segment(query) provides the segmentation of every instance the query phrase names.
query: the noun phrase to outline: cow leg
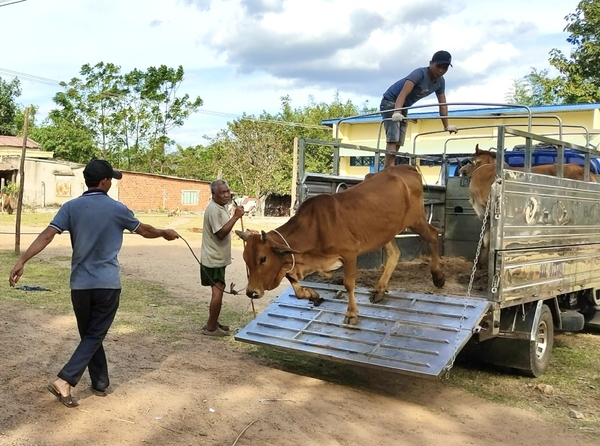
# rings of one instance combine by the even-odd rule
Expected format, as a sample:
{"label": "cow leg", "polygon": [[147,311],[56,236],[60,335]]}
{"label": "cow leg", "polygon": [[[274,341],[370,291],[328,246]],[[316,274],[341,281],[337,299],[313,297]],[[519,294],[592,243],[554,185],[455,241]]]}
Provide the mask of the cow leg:
{"label": "cow leg", "polygon": [[348,294],[348,305],[346,314],[344,320],[344,324],[356,325],[358,321],[358,310],[355,298],[355,284],[357,273],[357,258],[349,259],[343,258],[344,268],[344,285]]}
{"label": "cow leg", "polygon": [[320,303],[319,294],[314,289],[310,288],[306,288],[301,286],[298,281],[293,280],[295,281],[289,280],[294,290],[295,294],[298,299],[307,299],[316,303]]}
{"label": "cow leg", "polygon": [[397,266],[400,255],[400,251],[394,239],[385,245],[386,260],[383,273],[370,296],[370,301],[373,303],[377,303],[382,300],[387,289],[387,286],[393,272]]}
{"label": "cow leg", "polygon": [[414,225],[410,226],[411,230],[419,235],[429,244],[430,254],[430,269],[434,285],[439,288],[443,287],[445,283],[445,277],[441,267],[438,243],[438,230],[430,224],[423,218],[423,220]]}
{"label": "cow leg", "polygon": [[488,263],[488,258],[490,238],[490,229],[489,222],[486,222],[486,227],[484,231],[482,246],[477,262],[477,268],[481,268],[485,267]]}

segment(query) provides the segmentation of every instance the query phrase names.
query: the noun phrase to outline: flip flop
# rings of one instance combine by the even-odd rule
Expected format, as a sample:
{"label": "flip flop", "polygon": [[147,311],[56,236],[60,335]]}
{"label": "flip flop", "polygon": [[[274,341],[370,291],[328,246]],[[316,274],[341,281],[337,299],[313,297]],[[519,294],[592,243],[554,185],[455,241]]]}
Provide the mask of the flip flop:
{"label": "flip flop", "polygon": [[[228,332],[230,331],[230,327],[226,325],[220,324],[222,323],[217,323],[217,327],[224,331]],[[208,328],[206,327],[208,326],[204,325],[201,330],[205,330]]]}
{"label": "flip flop", "polygon": [[230,333],[223,330],[218,327],[214,330],[210,331],[206,328],[201,329],[201,334],[209,336],[221,337],[225,337],[230,336]]}
{"label": "flip flop", "polygon": [[76,407],[80,404],[77,401],[72,398],[72,395],[64,396],[55,388],[53,384],[48,384],[47,386],[47,390],[55,396],[56,396],[59,401],[68,408]]}

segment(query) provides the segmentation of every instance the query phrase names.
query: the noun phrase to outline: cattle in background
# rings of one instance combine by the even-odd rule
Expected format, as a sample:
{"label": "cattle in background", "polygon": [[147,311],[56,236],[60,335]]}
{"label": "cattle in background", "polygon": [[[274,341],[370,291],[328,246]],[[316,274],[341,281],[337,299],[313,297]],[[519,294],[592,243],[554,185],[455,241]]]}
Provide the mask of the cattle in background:
{"label": "cattle in background", "polygon": [[[469,201],[476,213],[479,219],[483,221],[492,184],[495,178],[496,168],[496,152],[480,150],[478,145],[476,145],[475,153],[469,163],[462,166],[459,171],[460,174],[470,178],[469,189]],[[563,177],[565,178],[584,181],[584,167],[578,164],[572,163],[568,163],[563,165]],[[533,173],[556,176],[558,167],[555,163],[542,165],[532,166],[531,171]],[[483,264],[487,258],[489,243],[489,218],[486,222],[482,249],[478,261],[479,267]],[[596,176],[590,172],[589,177],[591,182],[597,182]],[[523,168],[515,167],[509,167],[505,162],[504,166],[514,170],[523,170]]]}
{"label": "cattle in background", "polygon": [[7,194],[5,193],[1,193],[0,196],[1,206],[2,212],[7,212],[10,216],[13,212],[13,209],[11,197]]}
{"label": "cattle in background", "polygon": [[168,217],[181,217],[181,211],[179,207],[176,208],[176,209],[168,213]]}
{"label": "cattle in background", "polygon": [[317,272],[327,276],[340,267],[344,267],[344,285],[348,293],[349,300],[344,323],[355,324],[359,321],[354,291],[357,272],[357,259],[359,255],[385,246],[386,260],[384,270],[370,297],[371,302],[382,301],[389,280],[398,262],[400,253],[394,237],[407,228],[419,235],[429,244],[431,257],[430,266],[433,283],[440,288],[446,282],[441,268],[438,247],[438,230],[427,222],[424,208],[422,178],[414,166],[400,165],[387,168],[347,190],[329,195],[325,194],[312,197],[302,203],[295,214],[283,225],[267,233],[235,231],[246,243],[243,256],[249,271],[247,294],[250,298],[261,298],[266,290],[271,290],[277,287],[285,276],[290,282],[297,298],[318,302],[319,296],[315,290],[300,286],[299,281],[309,274]]}

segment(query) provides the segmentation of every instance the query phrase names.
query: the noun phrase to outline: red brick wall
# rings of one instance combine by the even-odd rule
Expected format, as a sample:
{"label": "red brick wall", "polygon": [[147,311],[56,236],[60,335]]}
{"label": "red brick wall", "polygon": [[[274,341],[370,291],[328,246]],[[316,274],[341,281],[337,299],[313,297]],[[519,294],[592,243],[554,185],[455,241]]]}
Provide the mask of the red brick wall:
{"label": "red brick wall", "polygon": [[[193,180],[188,180],[149,174],[130,172],[123,172],[123,177],[118,183],[118,200],[134,211],[162,210],[171,211],[179,207],[183,211],[204,211],[210,199],[210,182]],[[198,205],[182,204],[182,193],[185,189],[198,191]]]}

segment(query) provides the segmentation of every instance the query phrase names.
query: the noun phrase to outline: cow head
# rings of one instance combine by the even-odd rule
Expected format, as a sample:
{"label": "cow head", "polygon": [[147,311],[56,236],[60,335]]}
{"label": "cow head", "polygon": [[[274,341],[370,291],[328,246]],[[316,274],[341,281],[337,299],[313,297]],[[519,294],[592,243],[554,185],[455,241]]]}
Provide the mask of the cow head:
{"label": "cow head", "polygon": [[249,298],[259,298],[263,296],[265,290],[272,290],[278,286],[289,271],[292,264],[292,260],[290,254],[297,252],[280,243],[275,241],[262,230],[260,233],[249,231],[244,232],[235,230],[236,234],[245,241],[245,245],[243,257],[248,269],[248,284],[246,293]]}

